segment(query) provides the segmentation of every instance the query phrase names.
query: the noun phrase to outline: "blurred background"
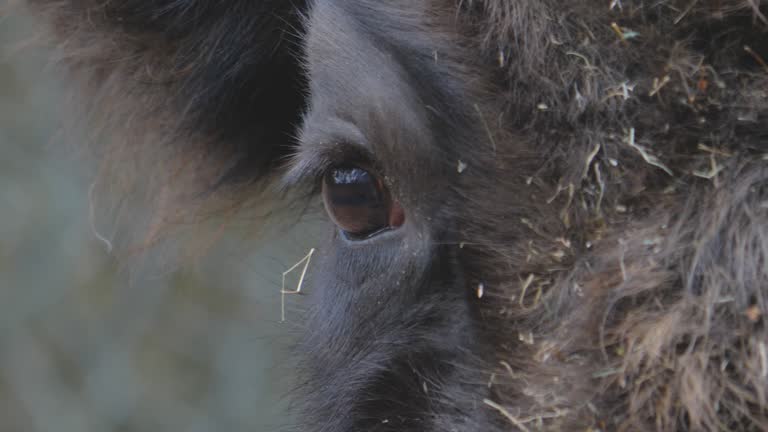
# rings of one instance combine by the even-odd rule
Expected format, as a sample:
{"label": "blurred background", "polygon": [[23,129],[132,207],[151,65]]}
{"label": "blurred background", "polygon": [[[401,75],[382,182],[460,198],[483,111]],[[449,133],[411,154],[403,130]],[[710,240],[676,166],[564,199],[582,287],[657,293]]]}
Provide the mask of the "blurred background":
{"label": "blurred background", "polygon": [[61,140],[62,91],[67,83],[57,79],[45,51],[18,47],[34,33],[34,22],[20,15],[0,16],[0,431],[106,432],[111,431],[274,431],[289,423],[285,399],[292,377],[288,349],[300,317],[293,302],[286,323],[280,323],[280,286],[282,272],[302,258],[319,240],[312,221],[272,230],[258,242],[244,247],[238,233],[228,233],[202,259],[184,266],[136,274],[117,262],[93,231],[89,205],[89,178],[94,169]]}

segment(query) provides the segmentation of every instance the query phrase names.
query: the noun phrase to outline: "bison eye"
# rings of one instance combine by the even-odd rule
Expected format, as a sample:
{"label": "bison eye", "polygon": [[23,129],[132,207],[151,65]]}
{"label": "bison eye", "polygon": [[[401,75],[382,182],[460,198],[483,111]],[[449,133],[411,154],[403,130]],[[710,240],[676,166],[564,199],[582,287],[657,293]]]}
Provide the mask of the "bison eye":
{"label": "bison eye", "polygon": [[349,238],[358,240],[371,237],[383,231],[401,226],[404,222],[404,213],[402,207],[392,199],[390,192],[382,180],[367,170],[352,166],[342,166],[330,169],[325,174],[322,187],[322,193],[326,209],[332,220]]}

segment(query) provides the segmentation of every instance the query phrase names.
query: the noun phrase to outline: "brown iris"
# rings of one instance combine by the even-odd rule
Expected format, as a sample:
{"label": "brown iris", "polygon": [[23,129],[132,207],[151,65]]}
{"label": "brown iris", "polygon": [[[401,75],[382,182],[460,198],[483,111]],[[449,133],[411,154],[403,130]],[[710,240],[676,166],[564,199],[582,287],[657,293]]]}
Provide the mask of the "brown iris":
{"label": "brown iris", "polygon": [[401,226],[404,222],[404,213],[402,207],[392,199],[390,192],[382,180],[367,170],[354,166],[343,166],[330,169],[326,172],[323,182],[323,198],[326,209],[331,218],[338,227],[352,239],[361,239],[368,238],[383,231]]}

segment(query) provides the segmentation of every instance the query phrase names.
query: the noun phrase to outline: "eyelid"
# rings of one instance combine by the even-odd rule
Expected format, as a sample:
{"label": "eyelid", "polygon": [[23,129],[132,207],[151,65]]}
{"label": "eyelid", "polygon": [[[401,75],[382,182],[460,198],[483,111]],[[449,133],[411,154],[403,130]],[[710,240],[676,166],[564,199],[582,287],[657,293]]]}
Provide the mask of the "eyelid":
{"label": "eyelid", "polygon": [[303,184],[311,184],[318,185],[326,171],[335,166],[342,165],[357,165],[375,171],[379,171],[373,155],[367,147],[347,141],[331,141],[301,146],[300,150],[291,160],[288,171],[283,178],[283,186],[287,188]]}
{"label": "eyelid", "polygon": [[296,154],[291,158],[288,170],[282,181],[286,187],[311,183],[318,184],[317,181],[331,166],[347,162],[365,163],[369,164],[375,160],[366,136],[358,127],[355,122],[332,115],[328,116],[311,112],[305,119],[299,138],[299,145]]}

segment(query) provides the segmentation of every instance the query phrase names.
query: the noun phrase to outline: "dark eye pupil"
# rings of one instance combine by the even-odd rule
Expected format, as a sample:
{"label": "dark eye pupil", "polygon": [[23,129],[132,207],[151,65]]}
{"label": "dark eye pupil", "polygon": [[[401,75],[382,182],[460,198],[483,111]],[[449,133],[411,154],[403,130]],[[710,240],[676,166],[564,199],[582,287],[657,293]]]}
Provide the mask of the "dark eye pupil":
{"label": "dark eye pupil", "polygon": [[[326,208],[333,221],[344,231],[353,238],[364,238],[392,226],[391,215],[392,202],[388,192],[381,181],[366,170],[356,167],[338,167],[329,170],[324,179],[323,190],[323,196]],[[402,224],[401,217],[395,223]]]}

